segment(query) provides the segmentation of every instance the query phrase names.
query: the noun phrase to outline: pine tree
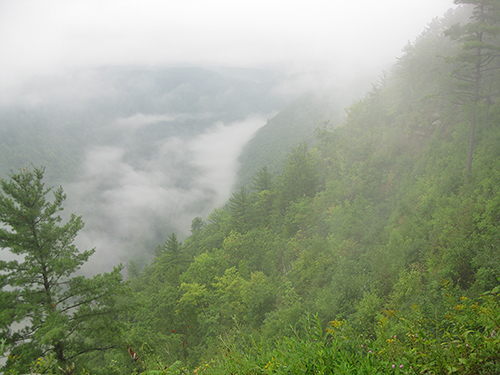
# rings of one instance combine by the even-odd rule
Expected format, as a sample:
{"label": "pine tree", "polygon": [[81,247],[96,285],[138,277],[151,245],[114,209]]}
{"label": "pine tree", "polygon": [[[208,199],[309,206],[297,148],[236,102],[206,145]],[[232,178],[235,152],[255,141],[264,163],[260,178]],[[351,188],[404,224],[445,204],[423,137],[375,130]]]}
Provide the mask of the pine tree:
{"label": "pine tree", "polygon": [[180,284],[179,277],[182,272],[184,272],[187,265],[187,254],[184,253],[182,249],[182,243],[178,241],[177,237],[175,233],[171,233],[163,244],[157,246],[154,252],[156,268],[158,271],[157,279],[162,283],[168,282],[173,285]]}
{"label": "pine tree", "polygon": [[[113,348],[120,335],[120,324],[118,320],[117,298],[123,291],[121,267],[117,267],[111,272],[89,278],[81,276],[72,276],[93,254],[95,250],[79,251],[73,243],[78,231],[85,226],[80,216],[73,214],[64,225],[58,213],[63,210],[62,204],[66,197],[61,187],[53,191],[53,200],[49,202],[48,197],[53,188],[45,188],[43,181],[44,168],[30,167],[10,174],[10,180],[0,180],[0,246],[3,256],[14,260],[0,261],[0,271],[2,278],[0,300],[6,302],[2,307],[1,334],[12,354],[21,354],[21,369],[26,370],[30,362],[40,356],[53,354],[61,365],[91,351]],[[8,251],[12,254],[8,257],[4,251]]]}
{"label": "pine tree", "polygon": [[272,189],[273,175],[269,170],[267,166],[264,166],[252,179],[252,189],[256,191],[257,192],[261,192],[266,190],[269,191]]}
{"label": "pine tree", "polygon": [[316,161],[314,157],[309,151],[304,143],[293,149],[286,159],[284,165],[282,174],[279,177],[281,184],[280,204],[283,210],[286,208],[294,201],[305,196],[310,197],[314,196],[319,186],[319,180]]}
{"label": "pine tree", "polygon": [[242,188],[237,192],[233,193],[231,198],[229,200],[229,210],[232,216],[235,223],[235,228],[238,232],[243,233],[247,231],[251,216],[250,211],[250,196],[246,188]]}
{"label": "pine tree", "polygon": [[452,60],[460,64],[459,68],[455,70],[454,75],[462,84],[463,92],[466,96],[466,102],[471,104],[470,131],[465,178],[466,184],[471,172],[474,146],[475,131],[477,119],[478,105],[481,99],[489,100],[492,90],[485,96],[481,93],[487,75],[491,76],[493,71],[499,69],[493,64],[500,55],[500,49],[497,38],[500,33],[500,0],[454,0],[455,4],[469,5],[473,7],[470,22],[463,26],[458,24],[454,25],[446,31],[447,35],[461,43],[462,51]]}

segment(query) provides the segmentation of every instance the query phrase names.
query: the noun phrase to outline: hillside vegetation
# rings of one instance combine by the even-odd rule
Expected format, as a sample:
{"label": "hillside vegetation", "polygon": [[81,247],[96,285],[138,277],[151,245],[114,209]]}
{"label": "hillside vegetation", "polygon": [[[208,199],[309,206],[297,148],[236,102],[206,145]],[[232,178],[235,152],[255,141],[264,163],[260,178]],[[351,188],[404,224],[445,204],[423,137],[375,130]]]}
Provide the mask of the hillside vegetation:
{"label": "hillside vegetation", "polygon": [[314,129],[327,123],[337,126],[341,123],[341,102],[338,97],[328,94],[307,93],[302,95],[272,118],[261,128],[257,132],[244,148],[239,158],[240,166],[239,174],[236,188],[251,185],[253,177],[264,165],[274,173],[280,173],[283,166],[283,162],[290,150],[302,143],[311,144],[315,141]]}
{"label": "hillside vegetation", "polygon": [[[101,373],[180,373],[186,369],[197,374],[495,374],[500,372],[500,216],[500,108],[497,63],[499,11],[495,0],[492,6],[461,8],[433,21],[415,42],[407,45],[397,64],[378,79],[366,96],[348,108],[342,127],[322,126],[315,131],[315,146],[298,145],[288,154],[278,176],[264,165],[253,177],[252,182],[235,193],[225,207],[214,209],[206,219],[194,218],[191,234],[182,244],[174,233],[156,249],[154,259],[141,271],[132,263],[127,266],[131,294],[122,302],[131,308],[121,316],[127,327],[123,332],[123,347],[80,360]],[[471,169],[466,168],[472,133],[473,147]]]}

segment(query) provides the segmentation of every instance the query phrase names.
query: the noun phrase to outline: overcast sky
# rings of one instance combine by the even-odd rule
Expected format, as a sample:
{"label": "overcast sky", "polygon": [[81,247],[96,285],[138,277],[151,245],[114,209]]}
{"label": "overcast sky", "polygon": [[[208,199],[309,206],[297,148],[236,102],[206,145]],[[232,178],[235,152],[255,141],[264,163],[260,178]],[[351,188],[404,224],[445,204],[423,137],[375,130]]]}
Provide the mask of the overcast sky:
{"label": "overcast sky", "polygon": [[[394,63],[405,45],[416,38],[433,18],[440,17],[454,5],[450,0],[0,0],[0,103],[17,103],[28,95],[28,103],[37,103],[38,95],[51,102],[64,98],[76,102],[75,91],[83,98],[87,86],[99,91],[101,86],[92,82],[92,74],[75,75],[77,79],[66,79],[71,69],[115,65],[138,65],[256,67],[282,69],[291,74],[281,89],[288,93],[296,89],[318,84],[318,77],[340,78],[372,75]],[[266,118],[250,117],[237,123],[219,124],[205,133],[188,140],[167,137],[157,141],[162,144],[161,153],[156,153],[142,169],[126,163],[126,147],[117,144],[88,149],[80,181],[68,186],[69,197],[84,206],[75,211],[85,214],[89,224],[80,237],[81,248],[97,247],[100,254],[91,264],[96,269],[96,263],[107,266],[121,260],[127,249],[148,238],[157,240],[154,231],[161,227],[187,232],[193,216],[207,213],[193,211],[193,207],[209,210],[228,200],[237,169],[237,157],[244,144],[258,127],[264,125]],[[203,170],[189,191],[180,190],[168,181],[177,172],[163,165],[179,159]],[[173,113],[157,113],[153,119],[139,113],[129,118],[116,121],[123,126],[138,127],[137,121],[144,121],[148,124],[170,119]],[[60,73],[61,77],[50,76],[23,87],[33,76]],[[110,187],[102,191],[97,188],[104,180]]]}
{"label": "overcast sky", "polygon": [[58,72],[68,68],[129,64],[150,65],[161,64],[215,65],[249,67],[285,66],[291,70],[333,68],[354,71],[391,63],[408,41],[413,41],[434,17],[441,17],[447,9],[455,7],[452,0],[42,0],[0,0],[0,90],[36,74]]}

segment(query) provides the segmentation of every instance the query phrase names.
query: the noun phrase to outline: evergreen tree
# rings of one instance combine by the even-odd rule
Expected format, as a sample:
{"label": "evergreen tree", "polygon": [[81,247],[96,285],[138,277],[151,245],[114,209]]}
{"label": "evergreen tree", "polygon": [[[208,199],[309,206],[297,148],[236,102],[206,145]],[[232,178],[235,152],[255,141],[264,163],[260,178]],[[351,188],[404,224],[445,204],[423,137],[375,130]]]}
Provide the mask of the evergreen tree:
{"label": "evergreen tree", "polygon": [[199,233],[206,225],[200,217],[196,217],[192,220],[191,225],[191,234],[194,235],[197,233]]}
{"label": "evergreen tree", "polygon": [[123,292],[121,267],[116,267],[113,272],[95,276],[91,279],[80,276],[72,276],[93,254],[95,250],[79,251],[73,243],[78,232],[84,225],[80,216],[72,214],[66,224],[61,224],[62,219],[58,214],[66,197],[61,187],[53,191],[53,201],[46,200],[51,188],[45,188],[42,181],[44,168],[31,167],[20,170],[18,174],[10,173],[10,181],[0,180],[0,249],[10,251],[16,260],[0,261],[0,270],[3,280],[0,300],[7,303],[2,305],[1,334],[12,354],[21,354],[21,368],[26,371],[30,362],[40,356],[51,354],[55,356],[60,365],[88,352],[113,348],[120,336],[120,324],[118,319],[117,296]]}
{"label": "evergreen tree", "polygon": [[181,247],[182,244],[179,242],[175,233],[171,233],[163,244],[160,245],[154,250],[155,256],[156,269],[158,273],[158,281],[163,283],[168,282],[176,286],[179,282],[179,276],[182,271],[183,273],[187,261]]}
{"label": "evergreen tree", "polygon": [[[462,52],[452,60],[461,64],[453,74],[462,84],[466,98],[466,102],[471,104],[470,130],[466,171],[466,183],[471,172],[478,107],[479,102],[482,97],[482,91],[487,74],[491,76],[491,72],[497,69],[493,63],[499,56],[500,49],[497,38],[500,33],[500,0],[454,0],[454,4],[463,4],[473,6],[471,21],[462,26],[457,23],[446,31],[447,35],[461,42],[462,46]],[[491,95],[491,89],[486,98],[488,100]]]}
{"label": "evergreen tree", "polygon": [[283,172],[280,176],[281,188],[280,205],[284,208],[288,207],[292,201],[305,196],[312,197],[317,191],[319,181],[315,158],[309,151],[306,144],[301,144],[292,150],[290,154],[288,155],[284,164]]}
{"label": "evergreen tree", "polygon": [[246,231],[251,217],[250,212],[250,197],[246,188],[241,188],[239,192],[235,192],[229,200],[229,210],[232,216],[235,223],[236,230],[242,233]]}
{"label": "evergreen tree", "polygon": [[258,192],[261,192],[266,190],[269,191],[271,190],[272,186],[273,175],[269,170],[267,166],[264,166],[252,179],[252,188]]}

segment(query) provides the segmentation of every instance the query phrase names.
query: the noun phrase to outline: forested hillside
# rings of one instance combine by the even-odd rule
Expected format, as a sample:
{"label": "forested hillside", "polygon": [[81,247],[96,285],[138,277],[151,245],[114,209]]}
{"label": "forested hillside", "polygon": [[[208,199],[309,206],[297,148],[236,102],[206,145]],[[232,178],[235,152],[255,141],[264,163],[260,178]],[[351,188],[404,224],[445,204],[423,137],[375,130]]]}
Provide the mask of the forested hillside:
{"label": "forested hillside", "polygon": [[[43,77],[29,81],[19,90],[13,92],[11,100],[0,104],[0,172],[3,176],[34,161],[47,167],[46,177],[55,183],[72,182],[81,174],[85,153],[92,147],[126,144],[134,158],[147,158],[156,140],[171,137],[191,137],[204,131],[218,121],[228,123],[240,120],[255,113],[268,114],[281,108],[287,99],[274,93],[273,89],[282,79],[269,70],[245,69],[161,68],[150,68],[138,66],[117,67],[113,66],[76,71],[72,73]],[[134,131],[134,143],[128,142],[127,135]]]}
{"label": "forested hillside", "polygon": [[[143,265],[151,260],[154,247],[174,231],[184,237],[188,234],[191,217],[204,215],[228,199],[237,174],[237,157],[241,149],[255,131],[292,98],[274,90],[284,78],[275,72],[261,69],[170,67],[114,66],[81,70],[28,80],[23,87],[13,91],[10,101],[4,100],[0,103],[0,176],[5,178],[9,172],[33,164],[45,167],[44,179],[49,186],[62,184],[68,193],[67,210],[82,214],[88,224],[77,241],[81,247],[97,247],[98,261],[91,260],[100,271],[109,270],[115,263],[129,259],[140,260]],[[217,142],[225,144],[223,148],[215,146]]]}
{"label": "forested hillside", "polygon": [[121,302],[130,308],[119,317],[127,324],[121,335],[122,347],[80,360],[87,366],[103,373],[180,373],[184,371],[208,374],[283,374],[288,373],[327,374],[495,374],[500,372],[500,172],[500,75],[497,52],[500,47],[500,8],[497,1],[474,2],[458,1],[477,5],[448,12],[443,19],[435,19],[415,41],[406,46],[396,65],[377,80],[366,96],[349,107],[340,128],[326,124],[314,130],[315,142],[312,146],[298,145],[287,156],[278,175],[264,165],[253,176],[251,183],[237,191],[224,207],[216,208],[205,218],[193,218],[190,235],[182,244],[175,233],[155,249],[153,261],[141,270],[132,262],[126,267],[131,293]]}
{"label": "forested hillside", "polygon": [[342,119],[342,100],[332,93],[319,93],[310,92],[300,96],[266,123],[245,146],[239,158],[240,164],[239,176],[236,189],[251,184],[253,176],[265,165],[274,173],[280,172],[287,154],[295,147],[301,143],[312,144],[315,140],[314,130],[328,122],[333,126],[338,126]]}

